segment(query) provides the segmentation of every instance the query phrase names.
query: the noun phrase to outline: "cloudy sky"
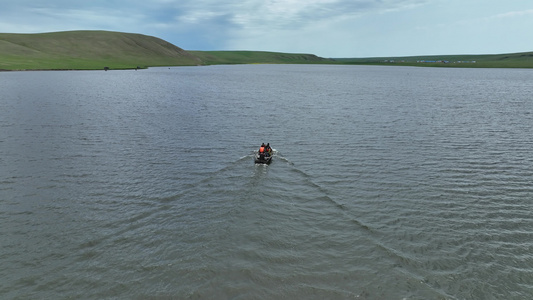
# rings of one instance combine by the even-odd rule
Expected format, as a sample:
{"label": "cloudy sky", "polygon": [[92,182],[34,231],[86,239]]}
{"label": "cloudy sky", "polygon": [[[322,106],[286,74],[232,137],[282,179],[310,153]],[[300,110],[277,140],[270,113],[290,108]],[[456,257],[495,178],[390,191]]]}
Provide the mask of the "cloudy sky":
{"label": "cloudy sky", "polygon": [[105,30],[138,33],[159,37],[187,50],[257,50],[299,53],[310,53],[325,57],[360,57],[447,54],[489,54],[533,51],[533,0],[528,0],[0,0],[0,33],[35,33],[74,30]]}

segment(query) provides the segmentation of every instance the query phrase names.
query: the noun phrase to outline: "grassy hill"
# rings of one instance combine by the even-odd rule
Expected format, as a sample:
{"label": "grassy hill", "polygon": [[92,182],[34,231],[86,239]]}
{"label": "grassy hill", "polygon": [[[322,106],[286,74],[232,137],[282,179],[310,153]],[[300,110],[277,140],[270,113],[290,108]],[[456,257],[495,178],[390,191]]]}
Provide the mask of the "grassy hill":
{"label": "grassy hill", "polygon": [[533,52],[491,55],[457,55],[361,58],[342,58],[328,59],[309,54],[298,54],[260,51],[186,51],[159,38],[138,34],[103,31],[69,31],[37,34],[18,34],[0,33],[0,70],[5,70],[102,69],[106,67],[113,69],[130,69],[138,67],[161,66],[180,66],[226,64],[276,63],[285,64],[367,64],[448,67],[485,67],[508,68],[533,68]]}
{"label": "grassy hill", "polygon": [[104,31],[70,31],[66,32],[60,32],[36,34],[16,34],[0,33],[0,70],[29,70],[74,69],[102,69],[106,67],[113,69],[124,69],[153,66],[180,66],[197,65],[230,64],[269,63],[321,63],[331,61],[311,54],[294,54],[258,51],[186,51],[161,39],[145,35]]}
{"label": "grassy hill", "polygon": [[466,67],[489,68],[533,68],[533,52],[526,52],[522,53],[501,54],[487,55],[449,55],[427,56],[392,57],[357,58],[338,58],[334,61],[345,64],[366,64],[389,65],[423,66],[436,67]]}
{"label": "grassy hill", "polygon": [[145,35],[103,31],[71,31],[67,32],[61,32],[37,34],[6,34],[0,33],[0,69],[11,70],[38,69],[102,69],[106,67],[114,69],[154,66],[183,65],[196,65],[201,64],[200,60],[186,51],[161,39]]}
{"label": "grassy hill", "polygon": [[332,60],[323,58],[310,54],[298,54],[260,51],[189,51],[204,62],[204,64],[253,64],[257,63],[270,64],[303,64],[326,63],[332,63]]}

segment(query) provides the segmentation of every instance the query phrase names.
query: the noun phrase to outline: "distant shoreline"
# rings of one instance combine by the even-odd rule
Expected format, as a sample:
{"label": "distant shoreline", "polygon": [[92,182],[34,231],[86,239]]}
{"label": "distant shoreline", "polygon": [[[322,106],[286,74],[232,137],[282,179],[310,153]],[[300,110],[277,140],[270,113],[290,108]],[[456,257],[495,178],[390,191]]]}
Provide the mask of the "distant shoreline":
{"label": "distant shoreline", "polygon": [[[444,68],[467,69],[532,69],[533,66],[518,66],[514,67],[494,66],[479,66],[464,64],[445,65],[425,64],[424,65],[420,64],[416,65],[411,63],[396,63],[398,64],[390,63],[323,63],[319,64],[315,63],[304,64],[300,63],[296,64],[286,63],[235,63],[231,64],[220,64],[198,65],[199,66],[229,65],[256,65],[261,64],[270,65],[274,64],[301,65],[326,65],[349,66],[376,66],[405,67],[432,68]],[[38,72],[81,71],[130,71],[145,70],[151,68],[166,68],[189,67],[193,67],[189,65],[171,65],[167,66],[149,66],[142,68],[117,68],[105,70],[103,69],[11,69],[0,69],[0,72]]]}
{"label": "distant shoreline", "polygon": [[185,50],[159,38],[140,34],[103,31],[69,31],[37,34],[18,34],[0,33],[0,71],[70,71],[93,70],[125,70],[144,69],[150,67],[169,67],[249,64],[317,64],[340,65],[369,65],[460,68],[533,68],[533,52],[485,55],[438,55],[399,57],[339,58],[325,58],[305,53],[287,53],[263,51],[199,51]]}
{"label": "distant shoreline", "polygon": [[[28,72],[32,71],[35,72],[56,71],[103,71],[107,71],[103,69],[13,69],[15,70],[0,69],[0,72]],[[150,67],[146,68],[134,68],[114,69],[108,69],[108,71],[130,70],[144,70],[150,68]],[[168,66],[171,67],[180,67],[178,66]],[[156,67],[160,67],[162,66],[158,66]]]}

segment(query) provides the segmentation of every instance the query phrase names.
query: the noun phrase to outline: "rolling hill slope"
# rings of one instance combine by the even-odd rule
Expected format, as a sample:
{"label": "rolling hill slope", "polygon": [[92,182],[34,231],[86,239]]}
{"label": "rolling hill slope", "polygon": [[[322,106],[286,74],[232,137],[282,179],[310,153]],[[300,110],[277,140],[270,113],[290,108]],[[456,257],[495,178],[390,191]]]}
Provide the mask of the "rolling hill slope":
{"label": "rolling hill slope", "polygon": [[477,67],[500,68],[533,68],[533,52],[487,55],[459,55],[357,58],[336,58],[326,59],[315,55],[259,51],[187,51],[159,38],[139,34],[103,31],[68,31],[36,34],[22,34],[0,33],[0,70],[69,70],[102,69],[106,67],[113,69],[125,69],[144,68],[154,66],[181,66],[231,64],[252,64],[256,63],[271,64],[365,64],[442,67]]}
{"label": "rolling hill slope", "polygon": [[107,66],[112,69],[154,66],[183,65],[197,65],[202,63],[199,59],[182,49],[161,39],[145,35],[126,33],[102,31],[71,31],[67,32],[60,32],[36,34],[0,34],[0,69],[12,70],[35,69],[102,69]]}
{"label": "rolling hill slope", "polygon": [[305,64],[328,63],[334,62],[330,59],[322,58],[312,54],[300,54],[275,52],[259,51],[188,51],[199,58],[206,64],[281,64],[285,63],[290,64]]}
{"label": "rolling hill slope", "polygon": [[533,52],[525,52],[521,53],[498,54],[480,55],[443,55],[421,56],[397,57],[384,57],[362,58],[338,58],[334,60],[344,64],[367,64],[390,65],[422,66],[435,67],[462,67],[485,68],[533,68]]}

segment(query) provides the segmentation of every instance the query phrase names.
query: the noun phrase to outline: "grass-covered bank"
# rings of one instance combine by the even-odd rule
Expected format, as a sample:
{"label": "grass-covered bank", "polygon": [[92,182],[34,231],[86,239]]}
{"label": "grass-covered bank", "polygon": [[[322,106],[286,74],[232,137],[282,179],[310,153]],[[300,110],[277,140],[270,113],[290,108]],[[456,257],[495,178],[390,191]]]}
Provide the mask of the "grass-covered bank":
{"label": "grass-covered bank", "polygon": [[338,58],[334,61],[345,64],[362,64],[385,65],[423,66],[430,67],[451,67],[474,68],[533,68],[533,52],[527,52],[523,53],[502,54],[486,55],[446,55],[424,56],[396,57],[357,58]]}
{"label": "grass-covered bank", "polygon": [[334,60],[330,59],[322,58],[312,54],[299,54],[274,52],[258,51],[188,51],[192,54],[199,58],[203,63],[208,65],[219,64],[300,64],[334,63]]}
{"label": "grass-covered bank", "polygon": [[127,69],[140,67],[178,65],[196,65],[201,63],[198,59],[184,50],[163,40],[154,37],[136,34],[101,31],[71,31],[67,32],[61,32],[37,34],[0,34],[0,69],[9,70],[17,70],[36,69],[40,70],[55,69],[103,69],[107,67],[111,69]]}
{"label": "grass-covered bank", "polygon": [[65,32],[34,34],[12,34],[0,33],[0,70],[66,70],[113,69],[129,69],[159,66],[180,66],[226,64],[278,63],[324,63],[333,61],[310,54],[296,54],[256,51],[186,51],[163,40],[154,37],[137,34],[102,31],[71,31]]}
{"label": "grass-covered bank", "polygon": [[103,31],[69,31],[37,34],[20,34],[0,33],[0,70],[76,70],[105,69],[129,69],[159,66],[182,66],[228,64],[252,64],[256,63],[273,64],[324,64],[391,65],[445,67],[533,68],[533,52],[490,55],[456,55],[366,58],[324,58],[311,54],[302,54],[256,51],[187,51],[158,38],[139,34]]}
{"label": "grass-covered bank", "polygon": [[533,68],[533,52],[507,54],[487,55],[451,55],[429,56],[393,57],[351,58],[323,58],[309,54],[294,54],[270,52],[250,51],[189,51],[201,60],[205,64],[232,64],[255,63],[276,63],[299,64],[337,64],[360,65],[382,65],[405,66],[436,67],[488,68]]}

